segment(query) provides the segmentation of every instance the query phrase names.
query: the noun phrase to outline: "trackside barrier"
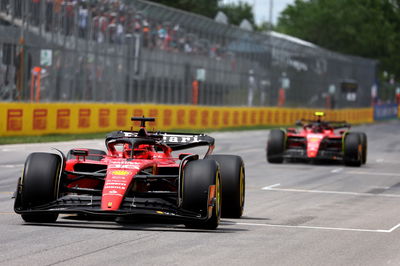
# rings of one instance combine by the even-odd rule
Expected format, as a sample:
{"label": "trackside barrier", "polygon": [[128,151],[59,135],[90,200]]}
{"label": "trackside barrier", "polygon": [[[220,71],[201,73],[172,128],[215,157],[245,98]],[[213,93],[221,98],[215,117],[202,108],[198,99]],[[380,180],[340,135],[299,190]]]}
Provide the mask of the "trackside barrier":
{"label": "trackside barrier", "polygon": [[[318,109],[283,108],[273,107],[254,108],[244,107],[223,107],[176,105],[155,105],[150,104],[136,105],[108,103],[110,104],[75,103],[0,103],[0,136],[27,136],[51,134],[87,133],[104,132],[121,129],[129,130],[132,125],[130,118],[134,116],[142,116],[157,117],[156,121],[149,124],[149,130],[192,129],[198,130],[261,126],[281,126],[294,125],[295,121],[302,118],[311,119],[315,111],[322,111]],[[326,110],[326,120],[345,120],[354,124],[373,123],[373,108],[361,108],[356,109]]]}
{"label": "trackside barrier", "polygon": [[379,120],[394,119],[398,118],[398,106],[399,105],[391,103],[393,104],[379,104],[374,106],[374,120],[379,121]]}

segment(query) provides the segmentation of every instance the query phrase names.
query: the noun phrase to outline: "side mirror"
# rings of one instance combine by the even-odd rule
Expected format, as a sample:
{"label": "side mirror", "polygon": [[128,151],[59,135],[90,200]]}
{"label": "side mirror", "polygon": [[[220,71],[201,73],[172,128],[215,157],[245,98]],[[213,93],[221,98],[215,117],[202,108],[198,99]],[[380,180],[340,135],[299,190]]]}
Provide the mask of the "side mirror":
{"label": "side mirror", "polygon": [[89,153],[87,149],[73,149],[72,151],[71,149],[71,154],[75,156],[88,156],[88,152]]}

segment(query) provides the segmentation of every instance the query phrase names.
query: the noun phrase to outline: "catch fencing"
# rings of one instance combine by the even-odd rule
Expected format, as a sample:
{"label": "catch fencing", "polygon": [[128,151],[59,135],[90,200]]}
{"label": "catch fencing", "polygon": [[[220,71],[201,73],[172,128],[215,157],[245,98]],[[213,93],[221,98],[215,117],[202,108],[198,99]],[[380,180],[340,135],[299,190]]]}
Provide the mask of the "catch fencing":
{"label": "catch fencing", "polygon": [[47,102],[103,102],[199,105],[216,106],[269,106],[325,108],[356,108],[371,106],[371,94],[376,82],[377,61],[332,52],[307,42],[275,32],[257,33],[215,21],[201,16],[140,0],[113,1],[19,0],[0,0],[0,101]]}

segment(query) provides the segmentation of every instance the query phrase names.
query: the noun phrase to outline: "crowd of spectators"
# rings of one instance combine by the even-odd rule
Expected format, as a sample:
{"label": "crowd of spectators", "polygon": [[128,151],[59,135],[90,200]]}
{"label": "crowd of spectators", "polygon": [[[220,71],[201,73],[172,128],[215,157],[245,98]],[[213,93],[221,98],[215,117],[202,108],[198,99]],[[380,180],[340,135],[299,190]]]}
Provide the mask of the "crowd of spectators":
{"label": "crowd of spectators", "polygon": [[[185,30],[181,25],[165,21],[157,21],[149,19],[139,11],[138,12],[132,4],[126,5],[126,1],[116,0],[41,0],[8,0],[0,0],[0,9],[4,12],[13,13],[13,17],[21,18],[23,15],[21,11],[28,9],[30,14],[28,17],[29,23],[35,26],[43,25],[46,31],[60,32],[68,36],[73,35],[103,43],[108,43],[123,44],[129,42],[130,38],[134,34],[141,34],[144,47],[152,49],[159,49],[172,52],[178,52],[204,55],[219,59],[230,54],[226,52],[220,44],[211,42],[208,40],[198,38],[195,34]],[[41,15],[45,11],[45,16]]]}

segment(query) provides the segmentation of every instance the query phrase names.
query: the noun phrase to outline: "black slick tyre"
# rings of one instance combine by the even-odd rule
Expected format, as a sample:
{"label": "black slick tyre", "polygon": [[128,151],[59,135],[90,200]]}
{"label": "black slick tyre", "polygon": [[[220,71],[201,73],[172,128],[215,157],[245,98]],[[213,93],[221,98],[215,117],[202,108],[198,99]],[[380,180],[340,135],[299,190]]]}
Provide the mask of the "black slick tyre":
{"label": "black slick tyre", "polygon": [[[31,153],[28,157],[25,163],[23,174],[21,181],[21,207],[26,210],[51,202],[57,198],[60,173],[62,165],[61,159],[59,155],[48,153]],[[56,222],[59,213],[26,213],[21,215],[24,221],[29,222]]]}
{"label": "black slick tyre", "polygon": [[362,147],[360,134],[351,132],[345,135],[344,144],[344,162],[346,166],[357,166],[357,167],[361,166],[362,162]]}
{"label": "black slick tyre", "polygon": [[[219,225],[221,214],[221,184],[219,168],[217,162],[213,160],[204,159],[206,160],[197,160],[188,162],[183,171],[182,190],[182,208],[189,211],[200,213],[202,217],[208,217],[208,219],[190,222],[186,222],[185,226],[189,228],[206,229],[216,229]],[[210,217],[209,214],[209,196],[210,186],[215,186],[215,198]]]}
{"label": "black slick tyre", "polygon": [[243,213],[245,198],[245,169],[243,161],[240,156],[232,155],[209,155],[206,159],[212,159],[218,162],[220,167],[222,190],[222,202],[221,213],[222,217],[227,218],[240,218]]}
{"label": "black slick tyre", "polygon": [[282,163],[283,161],[283,154],[285,150],[285,134],[282,130],[278,129],[274,129],[270,131],[270,132],[267,143],[267,161],[270,163]]}

